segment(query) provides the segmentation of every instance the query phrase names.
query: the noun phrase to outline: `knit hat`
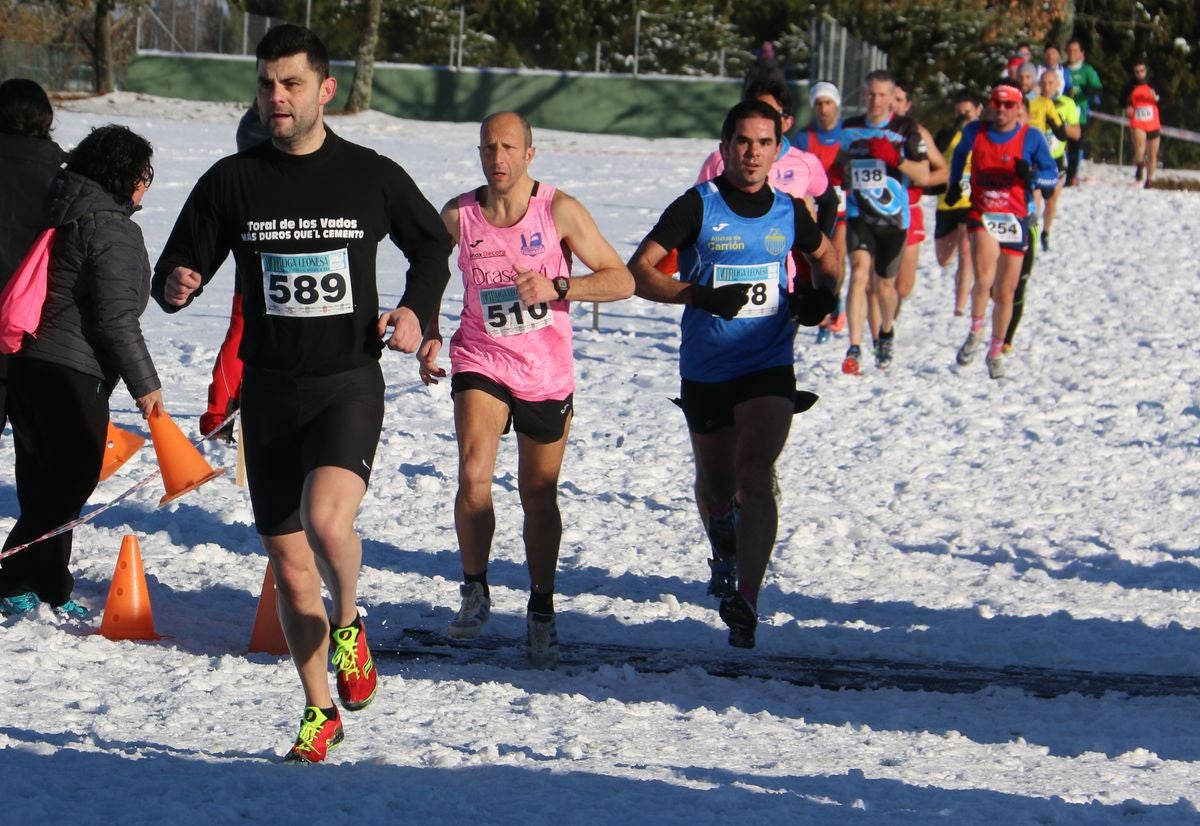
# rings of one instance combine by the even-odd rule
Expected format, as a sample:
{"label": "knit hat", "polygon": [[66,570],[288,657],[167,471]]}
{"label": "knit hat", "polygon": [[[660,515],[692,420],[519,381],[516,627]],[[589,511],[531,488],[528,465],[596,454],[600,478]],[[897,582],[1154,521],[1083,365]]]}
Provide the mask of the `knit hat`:
{"label": "knit hat", "polygon": [[831,99],[839,108],[841,105],[841,96],[837,86],[831,82],[827,81],[820,81],[813,85],[810,91],[810,105],[814,105],[819,98],[826,98]]}

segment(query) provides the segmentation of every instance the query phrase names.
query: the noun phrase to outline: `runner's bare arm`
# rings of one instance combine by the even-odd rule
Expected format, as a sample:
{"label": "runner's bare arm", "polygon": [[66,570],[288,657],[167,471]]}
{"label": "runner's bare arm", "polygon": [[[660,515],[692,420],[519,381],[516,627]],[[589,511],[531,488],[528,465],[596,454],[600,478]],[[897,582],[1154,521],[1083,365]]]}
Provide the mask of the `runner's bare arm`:
{"label": "runner's bare arm", "polygon": [[815,271],[820,280],[818,285],[826,288],[836,295],[838,291],[840,272],[839,257],[836,249],[829,239],[822,234],[821,244],[816,251],[809,255],[816,265]]}
{"label": "runner's bare arm", "polygon": [[931,175],[931,162],[927,159],[918,160],[905,158],[901,160],[897,168],[906,176],[911,180],[913,185],[917,187],[924,187],[930,185]]}
{"label": "runner's bare arm", "polygon": [[690,302],[691,285],[664,274],[656,269],[655,265],[667,256],[668,251],[658,243],[647,238],[642,241],[630,261],[629,267],[635,282],[635,295],[649,300],[664,303],[685,304]]}
{"label": "runner's bare arm", "polygon": [[[571,279],[568,297],[575,301],[608,302],[629,298],[634,292],[634,279],[616,251],[600,232],[592,216],[580,202],[565,193],[557,191],[552,206],[552,215],[560,236],[578,259],[592,270],[591,274]],[[554,298],[556,293],[547,297]]]}
{"label": "runner's bare arm", "polygon": [[918,126],[925,143],[930,173],[927,182],[923,186],[937,186],[948,183],[949,171],[949,165],[945,157],[937,147],[931,134],[922,126]]}

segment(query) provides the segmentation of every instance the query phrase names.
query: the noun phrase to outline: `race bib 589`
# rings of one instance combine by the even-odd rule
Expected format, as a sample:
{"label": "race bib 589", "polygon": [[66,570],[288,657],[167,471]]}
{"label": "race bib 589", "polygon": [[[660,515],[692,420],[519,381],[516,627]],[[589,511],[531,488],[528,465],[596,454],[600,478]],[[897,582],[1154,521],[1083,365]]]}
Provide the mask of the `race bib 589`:
{"label": "race bib 589", "polygon": [[347,249],[324,252],[295,254],[261,253],[265,309],[268,315],[295,317],[309,317],[350,314],[354,308]]}

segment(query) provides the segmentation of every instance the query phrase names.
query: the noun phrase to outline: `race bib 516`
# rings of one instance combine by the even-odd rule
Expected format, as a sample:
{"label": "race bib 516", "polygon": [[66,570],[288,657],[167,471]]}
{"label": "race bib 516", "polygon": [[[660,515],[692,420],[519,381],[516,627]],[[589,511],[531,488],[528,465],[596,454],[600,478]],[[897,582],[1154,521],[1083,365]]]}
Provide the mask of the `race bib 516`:
{"label": "race bib 516", "polygon": [[354,308],[347,249],[324,252],[293,254],[261,253],[265,308],[268,315],[295,317],[312,317],[351,314]]}
{"label": "race bib 516", "polygon": [[713,285],[715,289],[732,284],[749,284],[748,301],[739,311],[736,317],[743,318],[775,315],[778,310],[780,299],[779,272],[779,262],[771,262],[765,264],[745,265],[714,264]]}
{"label": "race bib 516", "polygon": [[1153,108],[1148,106],[1143,106],[1141,107],[1136,107],[1134,111],[1135,119],[1141,121],[1150,121],[1153,115]]}
{"label": "race bib 516", "polygon": [[497,337],[523,334],[552,325],[553,319],[548,303],[542,302],[527,308],[520,300],[515,286],[481,289],[479,293],[482,319],[485,330],[490,336]]}

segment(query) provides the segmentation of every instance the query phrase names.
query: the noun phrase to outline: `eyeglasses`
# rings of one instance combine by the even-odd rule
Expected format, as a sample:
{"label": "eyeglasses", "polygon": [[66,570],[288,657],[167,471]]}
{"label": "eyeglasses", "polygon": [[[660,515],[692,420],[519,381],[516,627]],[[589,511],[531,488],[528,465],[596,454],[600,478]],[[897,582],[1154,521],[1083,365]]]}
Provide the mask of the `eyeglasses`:
{"label": "eyeglasses", "polygon": [[1017,108],[1019,105],[1016,101],[999,100],[999,101],[993,99],[992,104],[998,108],[1009,109]]}
{"label": "eyeglasses", "polygon": [[154,169],[152,165],[148,165],[141,175],[137,178],[137,183],[143,184],[147,189],[151,186],[154,179]]}

